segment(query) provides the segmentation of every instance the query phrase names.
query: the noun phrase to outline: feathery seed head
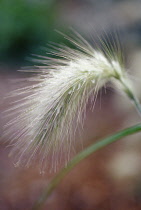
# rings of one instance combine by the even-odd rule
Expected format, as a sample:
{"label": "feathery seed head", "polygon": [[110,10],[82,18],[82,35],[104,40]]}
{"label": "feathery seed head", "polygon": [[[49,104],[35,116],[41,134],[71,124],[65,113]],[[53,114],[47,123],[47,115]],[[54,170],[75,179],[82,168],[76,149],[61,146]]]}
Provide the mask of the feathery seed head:
{"label": "feathery seed head", "polygon": [[18,158],[17,164],[23,163],[30,164],[35,157],[36,153],[41,157],[40,160],[43,167],[46,167],[46,158],[51,156],[55,167],[63,158],[63,151],[66,155],[66,163],[70,156],[71,150],[74,146],[74,137],[76,129],[84,121],[83,116],[85,113],[86,105],[90,96],[93,95],[93,104],[95,101],[95,96],[98,90],[108,81],[112,81],[114,84],[117,79],[121,86],[123,86],[122,82],[129,80],[128,79],[124,70],[117,57],[112,55],[112,52],[107,51],[103,54],[101,50],[96,50],[84,39],[77,33],[75,39],[67,38],[75,45],[76,49],[73,49],[66,46],[54,47],[51,53],[57,56],[57,58],[44,57],[41,61],[43,64],[47,64],[47,66],[39,66],[38,69],[39,74],[31,78],[27,79],[30,85],[13,93],[16,96],[23,97],[18,101],[16,101],[14,106],[9,111],[17,115],[16,117],[7,123],[6,134],[10,134],[12,144],[14,144],[12,151]]}

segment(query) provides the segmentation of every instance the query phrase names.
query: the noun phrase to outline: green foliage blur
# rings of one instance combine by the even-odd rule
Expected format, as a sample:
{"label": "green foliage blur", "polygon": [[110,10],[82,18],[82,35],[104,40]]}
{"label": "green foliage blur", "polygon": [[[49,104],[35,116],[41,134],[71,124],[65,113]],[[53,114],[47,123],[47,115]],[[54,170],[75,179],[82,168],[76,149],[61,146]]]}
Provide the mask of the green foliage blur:
{"label": "green foliage blur", "polygon": [[48,40],[54,40],[54,25],[57,19],[57,11],[56,6],[57,8],[56,0],[0,0],[0,63],[8,65],[23,65],[26,56],[30,55],[30,53],[37,53],[41,45],[45,45]]}

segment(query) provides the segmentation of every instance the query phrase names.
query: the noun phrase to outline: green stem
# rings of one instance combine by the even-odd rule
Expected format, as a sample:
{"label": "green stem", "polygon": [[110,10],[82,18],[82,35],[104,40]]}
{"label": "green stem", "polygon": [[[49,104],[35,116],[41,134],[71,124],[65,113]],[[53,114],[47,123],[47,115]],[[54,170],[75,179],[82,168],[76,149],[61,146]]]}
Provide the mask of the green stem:
{"label": "green stem", "polygon": [[141,114],[141,107],[140,103],[138,99],[134,97],[133,101],[136,108],[139,114],[140,116]]}
{"label": "green stem", "polygon": [[84,159],[93,153],[116,141],[124,137],[138,132],[141,131],[141,124],[137,124],[137,125],[130,127],[118,132],[115,134],[102,140],[98,141],[98,142],[93,144],[78,154],[69,162],[67,166],[60,171],[51,181],[45,190],[40,198],[38,199],[33,208],[33,210],[39,210],[43,205],[48,197],[56,187],[61,181],[71,170],[73,168],[82,160]]}
{"label": "green stem", "polygon": [[124,91],[127,95],[130,100],[132,101],[135,106],[136,109],[140,116],[141,116],[141,105],[139,101],[133,92],[133,90],[128,86],[128,82],[127,84],[125,79],[125,81],[121,78],[119,79],[121,84],[122,84]]}

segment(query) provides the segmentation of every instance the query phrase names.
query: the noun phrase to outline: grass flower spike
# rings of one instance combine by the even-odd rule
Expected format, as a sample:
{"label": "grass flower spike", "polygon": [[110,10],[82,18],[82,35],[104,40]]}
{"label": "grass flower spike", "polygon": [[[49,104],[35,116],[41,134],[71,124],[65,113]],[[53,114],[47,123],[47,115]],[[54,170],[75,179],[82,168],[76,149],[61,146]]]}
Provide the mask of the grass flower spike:
{"label": "grass flower spike", "polygon": [[63,154],[65,154],[66,162],[69,160],[71,151],[74,149],[75,142],[74,141],[75,132],[78,126],[83,124],[87,102],[91,95],[91,103],[93,108],[98,90],[109,81],[122,90],[132,99],[134,99],[130,82],[122,64],[119,54],[114,53],[108,44],[103,44],[105,50],[95,49],[83,38],[79,34],[75,33],[75,37],[65,37],[76,47],[73,49],[64,45],[52,46],[51,54],[53,54],[54,58],[41,56],[41,61],[44,65],[38,67],[37,73],[33,78],[28,78],[29,86],[16,91],[12,94],[21,98],[19,101],[15,101],[14,106],[8,111],[17,116],[5,125],[7,128],[6,133],[10,134],[12,146],[14,145],[10,154],[16,154],[16,158],[18,158],[17,165],[23,163],[29,165],[35,157],[37,153],[40,157],[41,164],[44,169],[48,163],[47,158],[53,162],[53,167],[56,168],[58,163],[62,161],[64,157]]}

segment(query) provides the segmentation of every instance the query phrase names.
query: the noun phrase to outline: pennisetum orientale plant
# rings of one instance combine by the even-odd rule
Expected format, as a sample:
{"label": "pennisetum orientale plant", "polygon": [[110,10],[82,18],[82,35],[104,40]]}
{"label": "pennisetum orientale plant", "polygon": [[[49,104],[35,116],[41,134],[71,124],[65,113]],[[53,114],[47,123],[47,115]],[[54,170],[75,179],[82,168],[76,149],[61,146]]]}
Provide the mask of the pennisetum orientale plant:
{"label": "pennisetum orientale plant", "polygon": [[[103,48],[94,48],[82,37],[78,33],[74,32],[72,37],[64,36],[74,45],[74,49],[64,45],[52,45],[51,53],[55,57],[39,56],[41,61],[44,65],[38,66],[38,70],[33,68],[31,71],[39,73],[34,76],[27,79],[29,81],[30,85],[24,88],[19,89],[13,92],[11,96],[18,96],[22,99],[17,100],[8,111],[10,115],[14,113],[14,117],[6,124],[6,130],[5,135],[11,135],[11,143],[13,147],[10,153],[16,155],[17,161],[17,165],[22,164],[30,165],[37,154],[41,163],[41,167],[44,169],[48,163],[49,156],[50,158],[51,156],[52,168],[56,170],[58,163],[63,160],[65,153],[65,167],[53,179],[43,194],[34,206],[34,209],[39,209],[49,195],[66,174],[83,159],[94,152],[123,137],[141,131],[141,124],[123,130],[114,135],[99,141],[84,150],[78,154],[69,162],[71,150],[75,146],[74,138],[76,129],[83,124],[88,99],[91,97],[92,107],[94,106],[96,95],[100,88],[104,86],[107,82],[111,82],[113,88],[118,89],[126,95],[135,105],[139,113],[141,113],[141,107],[138,100],[135,95],[133,86],[123,64],[122,55],[118,45],[112,46],[101,40],[101,44]],[[13,132],[13,128],[17,130],[17,132]]]}

